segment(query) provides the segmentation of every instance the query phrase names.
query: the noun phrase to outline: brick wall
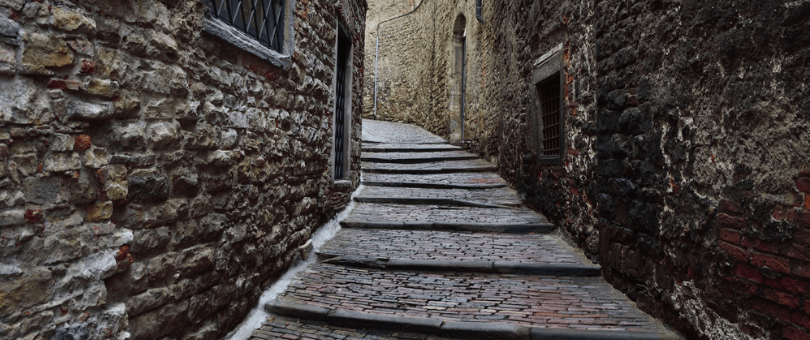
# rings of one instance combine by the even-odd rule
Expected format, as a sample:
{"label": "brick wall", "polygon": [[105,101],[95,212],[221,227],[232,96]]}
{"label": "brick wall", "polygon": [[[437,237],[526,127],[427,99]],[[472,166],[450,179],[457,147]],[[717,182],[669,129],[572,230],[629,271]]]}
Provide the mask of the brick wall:
{"label": "brick wall", "polygon": [[[205,7],[201,1],[124,0],[52,1],[0,0],[0,339],[218,339],[238,324],[258,301],[259,294],[296,260],[308,252],[310,234],[344,204],[359,181],[359,162],[365,1],[290,0],[294,8],[294,48],[288,72],[203,31]],[[335,182],[329,166],[332,144],[336,29],[339,20],[348,28],[354,47],[353,63],[350,182]]]}

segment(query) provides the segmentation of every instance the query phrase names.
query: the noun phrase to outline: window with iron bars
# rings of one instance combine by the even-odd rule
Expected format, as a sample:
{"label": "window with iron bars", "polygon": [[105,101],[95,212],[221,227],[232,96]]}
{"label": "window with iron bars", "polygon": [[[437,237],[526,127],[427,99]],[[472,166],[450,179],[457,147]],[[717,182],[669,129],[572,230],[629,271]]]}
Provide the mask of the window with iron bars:
{"label": "window with iron bars", "polygon": [[223,21],[229,25],[245,33],[263,45],[283,54],[285,0],[205,0],[206,5],[211,9],[213,16]]}

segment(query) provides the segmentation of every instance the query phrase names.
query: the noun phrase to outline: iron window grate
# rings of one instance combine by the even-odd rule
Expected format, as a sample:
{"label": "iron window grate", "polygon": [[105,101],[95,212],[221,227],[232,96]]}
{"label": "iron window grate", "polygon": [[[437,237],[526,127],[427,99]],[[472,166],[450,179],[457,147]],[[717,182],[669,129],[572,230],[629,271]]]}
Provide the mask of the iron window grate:
{"label": "iron window grate", "polygon": [[559,73],[536,85],[542,110],[541,118],[543,125],[542,135],[543,141],[543,156],[555,156],[561,154],[561,145],[560,141],[561,135],[561,120],[560,113],[561,109],[560,96],[560,82]]}
{"label": "iron window grate", "polygon": [[205,0],[206,5],[211,9],[213,16],[247,34],[262,44],[278,52],[282,52],[283,44],[284,4],[285,0]]}

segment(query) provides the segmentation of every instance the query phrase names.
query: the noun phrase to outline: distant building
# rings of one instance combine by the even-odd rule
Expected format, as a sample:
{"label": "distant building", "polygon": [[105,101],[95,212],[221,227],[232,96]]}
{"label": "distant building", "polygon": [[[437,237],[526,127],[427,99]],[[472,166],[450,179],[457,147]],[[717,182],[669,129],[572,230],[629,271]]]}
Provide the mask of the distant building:
{"label": "distant building", "polygon": [[39,1],[1,0],[0,5],[0,339],[218,339],[234,328],[257,303],[260,293],[297,259],[309,253],[311,233],[343,206],[358,183],[366,0],[264,0],[259,2],[220,0],[131,0]]}
{"label": "distant building", "polygon": [[410,3],[378,0],[369,8],[366,65],[378,72],[366,72],[364,117],[413,122],[470,148],[500,167],[500,173],[526,195],[528,204],[561,225],[567,237],[603,266],[606,279],[638,302],[640,307],[696,339],[810,339],[810,169],[810,3],[803,1],[694,2],[684,1],[536,1],[482,1],[482,22],[476,20],[476,1],[423,0]]}

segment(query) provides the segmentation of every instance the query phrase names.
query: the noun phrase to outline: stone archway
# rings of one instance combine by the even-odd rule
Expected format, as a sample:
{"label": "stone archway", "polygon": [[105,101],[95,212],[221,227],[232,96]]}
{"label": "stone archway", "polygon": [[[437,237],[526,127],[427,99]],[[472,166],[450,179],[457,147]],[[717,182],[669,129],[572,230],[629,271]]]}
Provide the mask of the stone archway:
{"label": "stone archway", "polygon": [[464,140],[464,124],[465,110],[466,56],[466,19],[463,14],[459,14],[456,19],[454,25],[451,52],[451,58],[449,86],[449,106],[448,129],[450,142],[460,142]]}

